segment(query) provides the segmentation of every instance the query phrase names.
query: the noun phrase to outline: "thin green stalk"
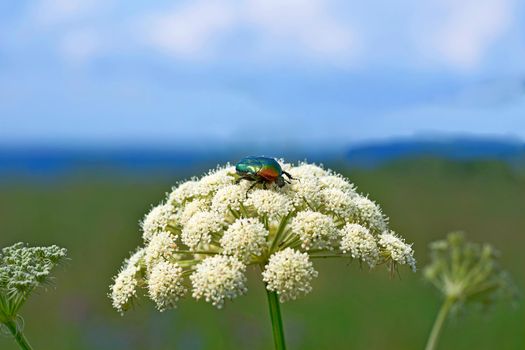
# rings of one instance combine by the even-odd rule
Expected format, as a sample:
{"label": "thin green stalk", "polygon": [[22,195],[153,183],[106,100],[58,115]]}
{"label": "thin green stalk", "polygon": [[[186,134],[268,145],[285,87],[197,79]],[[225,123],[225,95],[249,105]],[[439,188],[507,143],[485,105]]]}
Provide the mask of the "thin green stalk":
{"label": "thin green stalk", "polygon": [[441,332],[442,327],[454,302],[454,299],[449,297],[445,300],[440,309],[428,339],[427,344],[425,350],[435,350],[437,345],[438,340]]}
{"label": "thin green stalk", "polygon": [[280,304],[278,296],[276,292],[272,292],[265,288],[266,290],[269,306],[270,315],[272,324],[272,328],[274,340],[275,350],[285,350],[286,348],[282,321],[280,309]]}
{"label": "thin green stalk", "polygon": [[16,322],[12,320],[9,320],[3,323],[6,327],[11,333],[21,349],[26,350],[31,350],[33,349],[24,335],[22,331],[23,330],[18,329]]}

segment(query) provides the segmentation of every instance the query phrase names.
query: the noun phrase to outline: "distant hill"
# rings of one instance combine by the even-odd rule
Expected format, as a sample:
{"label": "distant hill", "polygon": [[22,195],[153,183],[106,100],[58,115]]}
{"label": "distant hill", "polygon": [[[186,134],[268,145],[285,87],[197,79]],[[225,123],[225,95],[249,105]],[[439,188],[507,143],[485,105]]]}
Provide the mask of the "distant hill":
{"label": "distant hill", "polygon": [[[137,175],[157,173],[185,177],[200,173],[218,164],[236,161],[247,154],[253,154],[248,150],[235,148],[217,150],[212,147],[198,150],[188,148],[170,149],[125,148],[117,149],[93,149],[39,148],[35,147],[23,148],[14,148],[0,147],[0,179],[15,176],[24,175],[44,177],[73,172],[89,174],[104,174],[118,172],[129,175]],[[306,150],[276,151],[273,154],[291,161],[305,159],[310,161],[332,165],[337,164],[364,168],[378,166],[392,160],[429,157],[458,160],[472,160],[493,159],[518,164],[522,167],[525,163],[525,143],[502,140],[502,139],[445,138],[432,140],[414,139],[406,139],[357,145],[344,152],[320,148],[314,152]]]}
{"label": "distant hill", "polygon": [[518,162],[525,161],[525,143],[498,139],[470,138],[443,138],[439,139],[400,139],[383,142],[360,145],[351,148],[346,154],[346,159],[352,166],[365,167],[377,166],[389,161],[401,158],[413,158],[432,157],[456,160],[468,160],[491,159],[500,160],[513,163]]}

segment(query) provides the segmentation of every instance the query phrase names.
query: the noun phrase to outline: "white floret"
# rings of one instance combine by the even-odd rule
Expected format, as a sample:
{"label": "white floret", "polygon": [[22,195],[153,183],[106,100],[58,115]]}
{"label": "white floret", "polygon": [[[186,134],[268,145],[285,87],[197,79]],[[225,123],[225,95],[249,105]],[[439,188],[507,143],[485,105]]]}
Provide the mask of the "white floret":
{"label": "white floret", "polygon": [[145,249],[144,261],[149,270],[151,268],[160,261],[164,261],[172,259],[177,248],[176,240],[175,236],[168,232],[161,232],[154,236],[151,240]]}
{"label": "white floret", "polygon": [[414,251],[412,245],[405,243],[404,239],[400,238],[392,232],[388,233],[384,233],[379,236],[379,240],[378,244],[381,249],[382,254],[386,259],[399,264],[405,264],[411,267],[414,272],[416,271],[416,261],[413,255]]}
{"label": "white floret", "polygon": [[307,253],[303,253],[287,247],[286,249],[273,254],[270,258],[262,274],[263,280],[266,284],[266,288],[271,291],[275,291],[279,296],[280,301],[283,302],[290,300],[294,300],[301,296],[308,294],[312,290],[311,281],[318,276],[317,270],[315,271]]}
{"label": "white floret", "polygon": [[253,207],[257,214],[261,216],[266,216],[270,220],[278,220],[287,215],[293,210],[293,205],[289,198],[282,194],[274,191],[268,190],[258,189],[252,191],[249,195],[246,205],[250,207]]}
{"label": "white floret", "polygon": [[228,227],[220,241],[220,243],[223,248],[225,254],[231,255],[235,256],[241,260],[247,262],[251,256],[258,256],[263,252],[267,245],[267,239],[269,232],[259,220],[254,218],[242,218],[237,220]]}
{"label": "white floret", "polygon": [[159,311],[164,311],[168,309],[175,308],[178,301],[186,292],[186,288],[183,284],[182,268],[178,264],[166,261],[161,261],[154,266],[151,271],[148,278],[148,295],[156,304]]}
{"label": "white floret", "polygon": [[172,219],[174,209],[171,204],[165,203],[167,204],[161,204],[153,208],[145,217],[141,224],[143,232],[143,238],[146,242],[152,239],[157,233],[161,232],[166,231],[171,219]]}
{"label": "white floret", "polygon": [[368,229],[358,224],[346,224],[344,228],[341,231],[342,238],[341,241],[341,251],[345,253],[349,252],[354,259],[357,259],[367,263],[370,267],[374,267],[377,263],[379,259],[379,249],[375,238]]}
{"label": "white floret", "polygon": [[193,297],[197,299],[204,298],[206,302],[209,302],[218,308],[222,308],[225,300],[235,298],[246,293],[246,279],[245,274],[246,266],[236,258],[229,256],[217,255],[212,257],[208,257],[196,267],[196,271],[190,276],[193,288]]}
{"label": "white floret", "polygon": [[197,212],[186,224],[182,229],[181,238],[182,242],[190,248],[190,250],[195,250],[200,245],[206,245],[211,243],[212,235],[220,233],[224,228],[225,224],[222,216],[215,212],[211,211],[205,211],[203,212]]}
{"label": "white floret", "polygon": [[291,231],[301,239],[302,247],[307,250],[314,249],[332,249],[336,244],[339,237],[339,232],[332,218],[331,217],[321,213],[308,210],[300,212],[291,220],[290,225]]}

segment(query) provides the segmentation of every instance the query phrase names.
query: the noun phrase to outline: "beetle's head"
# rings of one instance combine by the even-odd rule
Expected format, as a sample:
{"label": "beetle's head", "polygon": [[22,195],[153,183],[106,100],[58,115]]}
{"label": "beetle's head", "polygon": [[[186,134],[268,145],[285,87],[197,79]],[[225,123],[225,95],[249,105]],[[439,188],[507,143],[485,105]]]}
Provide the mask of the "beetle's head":
{"label": "beetle's head", "polygon": [[282,187],[285,185],[285,181],[283,177],[281,176],[279,176],[276,180],[276,182],[277,186],[281,188]]}

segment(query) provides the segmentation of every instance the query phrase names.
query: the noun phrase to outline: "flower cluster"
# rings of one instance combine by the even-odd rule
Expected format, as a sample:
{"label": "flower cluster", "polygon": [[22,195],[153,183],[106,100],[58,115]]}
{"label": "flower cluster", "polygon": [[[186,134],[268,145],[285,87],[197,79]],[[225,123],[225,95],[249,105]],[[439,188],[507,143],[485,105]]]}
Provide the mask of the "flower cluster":
{"label": "flower cluster", "polygon": [[517,291],[507,272],[503,270],[499,264],[499,255],[493,247],[487,244],[478,244],[466,241],[464,235],[460,232],[454,232],[447,235],[446,239],[432,242],[430,246],[431,254],[431,263],[424,268],[425,279],[431,283],[443,294],[444,298],[451,301],[456,305],[462,305],[469,302],[478,302],[484,305],[488,305],[499,299],[514,299]]}
{"label": "flower cluster", "polygon": [[313,266],[312,259],[323,257],[340,257],[357,260],[373,267],[384,263],[393,269],[398,265],[407,265],[415,269],[412,246],[388,229],[388,220],[374,202],[356,191],[355,186],[342,176],[316,165],[304,163],[293,165],[280,161],[281,168],[293,177],[290,184],[280,187],[273,184],[261,184],[248,191],[253,183],[239,179],[231,165],[211,171],[201,178],[181,183],[173,189],[162,203],[152,209],[142,222],[144,245],[126,261],[111,287],[110,295],[114,307],[121,312],[128,309],[142,286],[160,311],[175,307],[181,297],[190,294],[197,299],[203,299],[220,308],[226,301],[246,293],[246,271],[248,266],[257,265],[262,268],[262,277],[267,289],[277,293],[283,302],[310,293],[312,280],[318,275]]}
{"label": "flower cluster", "polygon": [[0,250],[0,322],[4,322],[16,316],[19,310],[35,288],[50,281],[50,276],[51,270],[65,258],[67,251],[54,245],[47,247],[29,247],[25,244],[20,242]]}

